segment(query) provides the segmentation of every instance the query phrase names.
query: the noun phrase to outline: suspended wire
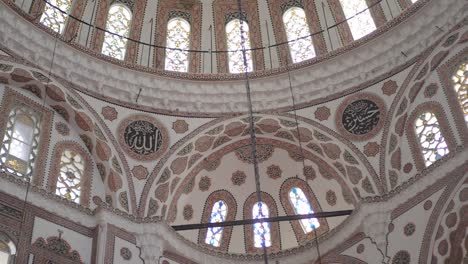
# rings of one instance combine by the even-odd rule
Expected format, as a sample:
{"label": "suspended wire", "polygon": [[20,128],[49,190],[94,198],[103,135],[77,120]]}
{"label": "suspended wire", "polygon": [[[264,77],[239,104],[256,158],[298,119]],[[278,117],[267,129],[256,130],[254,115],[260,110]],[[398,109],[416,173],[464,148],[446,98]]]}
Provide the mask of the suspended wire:
{"label": "suspended wire", "polygon": [[[296,131],[298,140],[298,144],[300,149],[302,164],[302,172],[304,175],[306,166],[305,163],[305,158],[304,151],[302,146],[300,129],[299,128],[299,124],[298,120],[294,94],[292,84],[290,72],[291,66],[290,68],[288,64],[287,71],[289,84],[289,88],[292,100],[292,110],[293,108],[294,117],[296,125]],[[317,233],[316,228],[314,225],[313,227],[315,238],[316,250],[317,252],[319,264],[321,264],[321,258]],[[304,177],[305,179],[305,174]]]}
{"label": "suspended wire", "polygon": [[[250,135],[251,143],[251,153],[253,161],[255,181],[256,193],[258,203],[260,210],[261,216],[263,217],[262,209],[262,205],[261,192],[259,170],[258,165],[256,145],[256,139],[255,128],[252,103],[251,94],[250,84],[248,71],[249,71],[245,46],[245,40],[243,25],[244,19],[240,19],[240,28],[241,42],[242,54],[244,66],[245,80],[246,88],[246,92],[249,114]],[[262,243],[264,262],[266,264],[268,264],[268,259],[265,240],[263,238],[263,245]],[[242,7],[241,0],[237,1],[239,15],[242,14]],[[262,225],[265,222],[261,222]]]}

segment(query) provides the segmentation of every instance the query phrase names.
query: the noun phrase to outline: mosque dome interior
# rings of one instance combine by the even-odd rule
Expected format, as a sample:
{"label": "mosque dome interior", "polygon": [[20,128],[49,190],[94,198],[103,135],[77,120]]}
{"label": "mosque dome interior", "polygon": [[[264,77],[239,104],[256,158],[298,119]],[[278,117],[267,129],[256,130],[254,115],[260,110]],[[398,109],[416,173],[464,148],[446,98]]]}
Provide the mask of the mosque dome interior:
{"label": "mosque dome interior", "polygon": [[462,0],[29,0],[0,0],[0,225],[0,264],[58,264],[165,264],[266,263],[285,264],[328,263],[357,264],[468,263],[468,1]]}

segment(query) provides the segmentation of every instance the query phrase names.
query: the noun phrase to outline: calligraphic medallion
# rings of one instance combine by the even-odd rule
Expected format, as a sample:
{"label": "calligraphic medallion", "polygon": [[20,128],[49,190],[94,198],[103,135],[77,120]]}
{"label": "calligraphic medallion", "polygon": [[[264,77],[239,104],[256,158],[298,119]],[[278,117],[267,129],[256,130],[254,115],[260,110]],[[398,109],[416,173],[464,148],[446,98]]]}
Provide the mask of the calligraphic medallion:
{"label": "calligraphic medallion", "polygon": [[336,124],[339,131],[346,137],[352,140],[360,141],[369,139],[376,135],[381,129],[383,125],[383,121],[386,113],[385,104],[378,96],[368,93],[359,93],[348,98],[342,103],[338,109],[336,116]]}
{"label": "calligraphic medallion", "polygon": [[123,120],[120,124],[118,130],[119,142],[125,151],[133,158],[139,160],[154,160],[167,150],[168,144],[168,135],[164,126],[154,118],[143,115],[134,115]]}

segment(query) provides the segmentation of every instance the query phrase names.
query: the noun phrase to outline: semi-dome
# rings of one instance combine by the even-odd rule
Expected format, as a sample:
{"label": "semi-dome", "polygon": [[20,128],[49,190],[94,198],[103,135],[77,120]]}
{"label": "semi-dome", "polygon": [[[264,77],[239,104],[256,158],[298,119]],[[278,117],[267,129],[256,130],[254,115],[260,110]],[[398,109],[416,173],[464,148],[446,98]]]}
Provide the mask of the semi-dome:
{"label": "semi-dome", "polygon": [[[160,264],[259,263],[462,263],[467,256],[466,211],[468,204],[467,119],[468,34],[466,1],[460,0],[157,0],[48,0],[0,1],[0,237],[0,264],[23,263],[156,263]],[[222,223],[226,226],[192,228],[211,223]],[[289,217],[316,213],[298,221]],[[262,223],[252,223],[252,219],[269,219]]]}

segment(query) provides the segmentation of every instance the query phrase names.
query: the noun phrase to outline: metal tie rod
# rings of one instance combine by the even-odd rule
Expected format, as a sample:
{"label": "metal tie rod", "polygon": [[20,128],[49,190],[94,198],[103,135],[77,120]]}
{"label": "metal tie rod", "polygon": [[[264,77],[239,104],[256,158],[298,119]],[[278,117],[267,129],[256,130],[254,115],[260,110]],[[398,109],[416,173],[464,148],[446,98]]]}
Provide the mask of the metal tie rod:
{"label": "metal tie rod", "polygon": [[309,214],[298,215],[282,216],[274,217],[259,219],[248,219],[231,221],[212,223],[189,224],[185,225],[175,225],[171,227],[176,231],[190,230],[207,228],[216,227],[226,227],[231,226],[246,225],[265,222],[276,222],[298,220],[312,218],[323,218],[343,216],[350,215],[354,210],[339,210],[341,211],[320,212]]}

